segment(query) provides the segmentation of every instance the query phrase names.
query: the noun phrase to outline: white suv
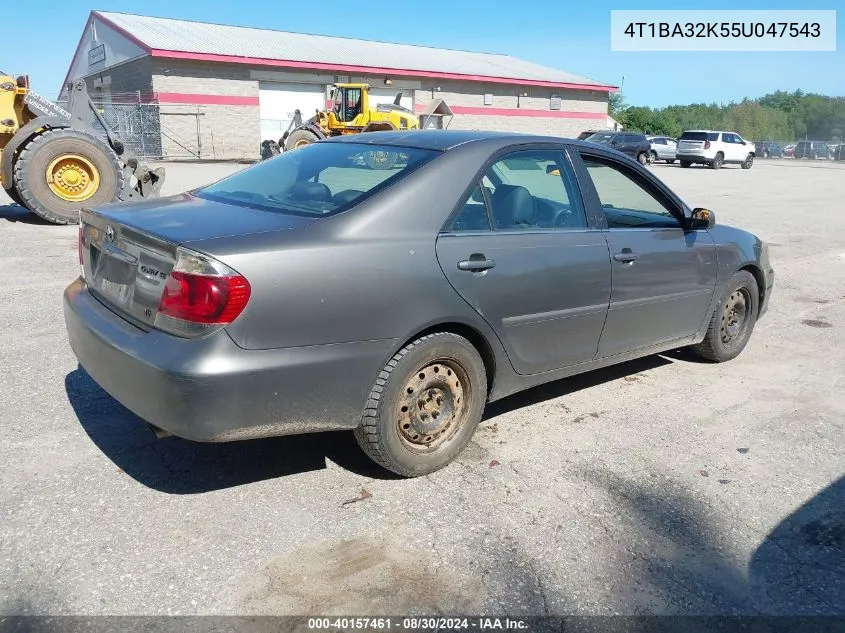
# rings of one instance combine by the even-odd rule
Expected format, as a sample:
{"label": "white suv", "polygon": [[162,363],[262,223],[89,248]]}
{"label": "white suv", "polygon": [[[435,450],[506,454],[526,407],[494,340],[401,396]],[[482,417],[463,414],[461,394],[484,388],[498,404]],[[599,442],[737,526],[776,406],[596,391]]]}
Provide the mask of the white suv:
{"label": "white suv", "polygon": [[724,164],[740,164],[743,169],[748,169],[752,167],[756,149],[754,143],[745,140],[737,134],[732,132],[703,130],[690,130],[684,132],[679,138],[677,146],[677,158],[680,162],[680,166],[685,168],[694,163],[705,164],[714,169],[718,169]]}

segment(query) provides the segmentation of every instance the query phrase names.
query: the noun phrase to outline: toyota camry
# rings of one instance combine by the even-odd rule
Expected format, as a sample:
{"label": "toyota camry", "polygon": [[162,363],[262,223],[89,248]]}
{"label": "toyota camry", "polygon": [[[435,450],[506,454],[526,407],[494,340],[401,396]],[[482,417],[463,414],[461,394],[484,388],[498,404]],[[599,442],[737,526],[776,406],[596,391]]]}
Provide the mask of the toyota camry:
{"label": "toyota camry", "polygon": [[729,361],[742,351],[769,302],[774,276],[765,243],[748,232],[716,223],[713,210],[690,207],[643,166],[612,149],[572,140],[501,133],[432,131],[370,133],[322,141],[262,162],[208,186],[167,198],[81,211],[79,231],[80,277],[65,290],[64,302],[68,339],[81,365],[105,390],[162,434],[213,442],[350,428],[365,452],[384,467],[403,476],[418,476],[442,468],[456,457],[472,437],[486,404],[532,386],[654,353],[687,346],[707,361]]}

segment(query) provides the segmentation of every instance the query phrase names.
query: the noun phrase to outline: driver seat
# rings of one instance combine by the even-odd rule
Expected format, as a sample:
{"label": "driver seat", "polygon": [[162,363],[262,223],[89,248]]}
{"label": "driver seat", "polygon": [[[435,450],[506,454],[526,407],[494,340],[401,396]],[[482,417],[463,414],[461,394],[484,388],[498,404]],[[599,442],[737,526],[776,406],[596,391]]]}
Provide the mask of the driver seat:
{"label": "driver seat", "polygon": [[535,225],[535,218],[536,212],[534,198],[526,188],[521,186],[500,184],[496,187],[491,200],[492,213],[496,228],[502,229]]}

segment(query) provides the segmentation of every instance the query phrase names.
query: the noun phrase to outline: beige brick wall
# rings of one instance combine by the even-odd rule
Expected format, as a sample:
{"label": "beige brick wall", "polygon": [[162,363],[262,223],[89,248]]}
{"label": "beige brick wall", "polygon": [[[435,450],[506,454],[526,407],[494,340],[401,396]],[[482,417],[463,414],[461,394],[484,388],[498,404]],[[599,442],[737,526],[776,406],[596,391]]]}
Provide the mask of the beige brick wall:
{"label": "beige brick wall", "polygon": [[[172,104],[163,102],[160,109],[162,141],[165,157],[184,158],[195,156],[212,159],[258,159],[260,150],[259,109],[257,105]],[[260,84],[250,71],[268,69],[242,65],[159,59],[145,57],[112,69],[112,91],[127,92],[132,91],[258,97]],[[394,77],[394,86],[414,90],[416,104],[425,105],[434,98],[442,98],[452,105],[484,108],[484,93],[493,94],[492,108],[521,109],[550,111],[550,97],[555,94],[561,97],[561,110],[570,112],[607,113],[607,94],[602,92],[531,87]],[[454,129],[502,130],[563,136],[574,136],[586,129],[604,126],[601,119],[532,116],[474,115],[455,115],[449,126]],[[367,77],[374,87],[383,88],[383,77]],[[285,71],[285,76],[293,80],[299,75],[294,71]],[[304,81],[308,81],[308,73],[302,73]]]}
{"label": "beige brick wall", "polygon": [[[433,82],[425,81],[422,89],[416,91],[415,102],[424,106],[434,98],[443,98],[449,105],[496,109],[520,109],[553,112],[549,103],[553,94],[561,98],[561,111],[607,114],[607,93],[595,91],[558,89],[468,82]],[[604,128],[605,120],[593,118],[574,118],[533,116],[477,115],[456,114],[450,124],[450,129],[506,131],[569,137],[576,136],[586,129]],[[492,105],[484,106],[484,93],[493,94]]]}
{"label": "beige brick wall", "polygon": [[448,129],[498,131],[545,135],[569,138],[577,137],[581,132],[592,129],[604,128],[603,121],[594,119],[524,117],[475,115],[455,115]]}
{"label": "beige brick wall", "polygon": [[[204,159],[256,159],[260,156],[259,109],[257,105],[174,104],[161,103],[162,138],[166,158],[185,158],[197,154]],[[227,64],[215,64],[182,60],[155,60],[152,82],[156,92],[208,95],[243,96],[258,98],[258,81],[250,78],[249,67]]]}
{"label": "beige brick wall", "polygon": [[188,158],[246,160],[259,158],[259,106],[197,105],[165,104],[160,105],[160,117],[163,147],[165,158]]}

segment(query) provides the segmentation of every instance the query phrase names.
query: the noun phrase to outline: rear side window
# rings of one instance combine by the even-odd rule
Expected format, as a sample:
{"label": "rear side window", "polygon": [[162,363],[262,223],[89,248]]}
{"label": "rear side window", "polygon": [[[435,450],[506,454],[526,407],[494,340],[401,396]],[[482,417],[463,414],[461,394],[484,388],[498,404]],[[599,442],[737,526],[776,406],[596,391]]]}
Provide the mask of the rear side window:
{"label": "rear side window", "polygon": [[439,152],[420,149],[350,143],[318,142],[264,161],[211,185],[194,191],[197,196],[238,206],[245,206],[280,213],[304,216],[326,216],[346,210],[403,178],[437,156]]}

